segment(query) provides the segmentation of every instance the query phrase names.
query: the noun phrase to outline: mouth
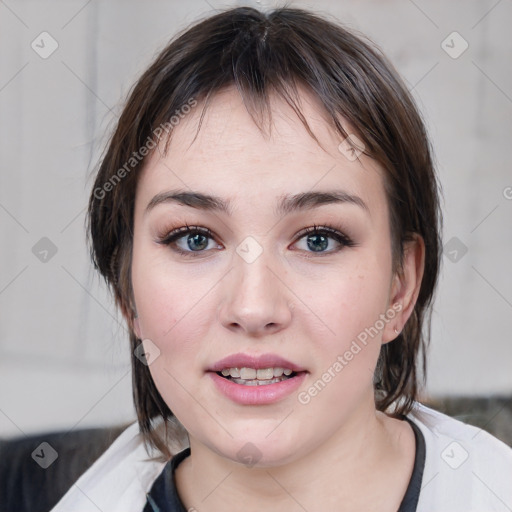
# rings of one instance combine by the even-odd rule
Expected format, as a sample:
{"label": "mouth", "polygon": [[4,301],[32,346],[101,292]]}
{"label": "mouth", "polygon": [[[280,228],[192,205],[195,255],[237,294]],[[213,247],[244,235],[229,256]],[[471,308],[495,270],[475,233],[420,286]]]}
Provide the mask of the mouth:
{"label": "mouth", "polygon": [[228,356],[207,369],[217,390],[227,398],[241,405],[263,405],[275,403],[292,396],[303,383],[308,373],[306,369],[275,354],[259,354],[239,353]]}
{"label": "mouth", "polygon": [[216,372],[219,376],[238,384],[246,386],[263,386],[272,384],[276,384],[295,377],[300,372],[296,372],[289,368],[276,367],[262,368],[257,369],[248,367],[233,367],[229,368],[225,368],[220,371]]}

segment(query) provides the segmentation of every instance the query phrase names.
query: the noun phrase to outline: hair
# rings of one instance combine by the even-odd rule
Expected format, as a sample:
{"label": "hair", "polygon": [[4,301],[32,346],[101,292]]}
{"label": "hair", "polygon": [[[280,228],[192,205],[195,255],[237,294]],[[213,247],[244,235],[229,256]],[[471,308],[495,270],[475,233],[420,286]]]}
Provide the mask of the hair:
{"label": "hair", "polygon": [[[147,447],[157,448],[167,459],[170,455],[167,438],[159,434],[154,422],[163,419],[166,425],[173,423],[175,417],[157,390],[148,368],[135,357],[134,352],[140,342],[133,330],[134,309],[131,276],[134,207],[137,179],[147,157],[139,157],[162,125],[169,127],[171,117],[193,101],[204,101],[199,126],[214,94],[235,86],[260,130],[264,114],[271,120],[271,93],[283,100],[292,108],[312,137],[316,139],[300,109],[299,87],[305,88],[319,100],[332,127],[344,138],[349,136],[342,124],[345,119],[364,144],[364,153],[375,160],[384,170],[384,186],[388,201],[393,270],[399,272],[403,264],[404,243],[420,235],[425,243],[424,273],[414,310],[397,338],[382,345],[374,377],[375,407],[396,417],[411,411],[426,377],[426,349],[431,333],[431,308],[441,260],[441,214],[439,204],[440,185],[435,174],[431,147],[420,114],[405,84],[377,46],[365,37],[334,22],[302,9],[282,8],[265,13],[253,8],[243,7],[223,11],[198,22],[174,38],[160,53],[132,88],[99,166],[88,207],[88,232],[92,261],[113,292],[116,303],[127,320],[130,334],[134,402],[139,424]],[[166,152],[173,129],[167,129]]]}

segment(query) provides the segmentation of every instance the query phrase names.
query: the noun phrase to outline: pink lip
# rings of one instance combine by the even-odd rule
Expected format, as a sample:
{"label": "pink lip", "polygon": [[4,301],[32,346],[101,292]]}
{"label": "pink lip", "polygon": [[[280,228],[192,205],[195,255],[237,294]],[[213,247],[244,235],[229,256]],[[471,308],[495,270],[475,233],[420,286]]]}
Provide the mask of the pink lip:
{"label": "pink lip", "polygon": [[258,369],[273,368],[279,367],[280,368],[290,369],[295,372],[301,372],[305,371],[303,368],[279,356],[272,354],[250,355],[251,354],[238,353],[229,356],[215,363],[212,367],[208,368],[208,371],[218,372],[226,368],[244,368],[242,367]]}
{"label": "pink lip", "polygon": [[[242,405],[262,405],[274,403],[285,398],[297,390],[304,380],[308,372],[303,368],[275,354],[267,354],[255,355],[240,353],[228,356],[217,362],[207,370],[218,391],[231,400]],[[238,384],[215,373],[227,368],[245,368],[243,367],[256,369],[277,368],[290,369],[297,374],[290,378],[277,383],[258,386],[250,386]]]}
{"label": "pink lip", "polygon": [[207,373],[212,379],[217,390],[226,397],[232,401],[241,405],[265,405],[277,402],[289,396],[298,389],[306,377],[307,372],[303,371],[288,379],[277,383],[258,386],[249,386],[236,383],[219,375],[214,372]]}

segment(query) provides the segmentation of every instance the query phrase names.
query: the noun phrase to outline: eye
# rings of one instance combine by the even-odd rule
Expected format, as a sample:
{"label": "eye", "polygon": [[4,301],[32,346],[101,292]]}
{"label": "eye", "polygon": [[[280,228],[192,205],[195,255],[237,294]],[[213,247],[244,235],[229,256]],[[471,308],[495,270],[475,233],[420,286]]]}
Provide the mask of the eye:
{"label": "eye", "polygon": [[[221,247],[214,242],[214,234],[207,228],[199,226],[189,226],[187,225],[171,231],[156,240],[159,244],[170,246],[175,251],[185,256],[195,257],[207,252],[207,250]],[[306,252],[315,253],[319,255],[330,254],[340,251],[343,247],[352,247],[356,245],[349,237],[339,230],[330,226],[319,226],[315,225],[301,231],[297,236],[296,246],[299,242],[305,241],[305,246],[300,249]],[[335,245],[331,250],[327,250],[331,245]]]}
{"label": "eye", "polygon": [[[349,237],[334,227],[328,226],[319,226],[315,225],[300,232],[298,236],[299,238],[298,242],[305,241],[305,246],[303,246],[304,251],[320,254],[330,254],[338,251],[345,247],[352,247],[356,245]],[[334,240],[336,248],[329,250],[327,250]]]}
{"label": "eye", "polygon": [[175,229],[168,233],[162,238],[158,238],[157,242],[163,245],[172,246],[173,250],[181,254],[188,256],[195,256],[195,253],[200,253],[205,252],[208,248],[212,249],[210,242],[213,242],[213,233],[207,228],[196,226],[190,226],[186,225],[186,226]]}

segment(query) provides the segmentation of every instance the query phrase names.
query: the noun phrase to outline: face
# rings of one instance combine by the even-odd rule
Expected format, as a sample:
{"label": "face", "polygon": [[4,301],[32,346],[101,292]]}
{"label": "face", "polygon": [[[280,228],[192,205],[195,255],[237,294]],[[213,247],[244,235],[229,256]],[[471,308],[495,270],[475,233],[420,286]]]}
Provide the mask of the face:
{"label": "face", "polygon": [[[338,149],[341,140],[327,124],[315,99],[303,91],[304,113],[323,150],[314,140],[288,106],[274,100],[272,134],[266,137],[253,122],[237,92],[228,89],[213,99],[195,140],[201,105],[187,115],[174,130],[169,152],[164,156],[155,150],[140,176],[136,196],[132,269],[134,299],[138,317],[134,329],[149,353],[158,354],[148,368],[161,395],[189,433],[192,442],[234,461],[251,454],[259,465],[280,465],[301,457],[358,424],[374,409],[373,376],[381,344],[392,339],[398,309],[393,309],[394,279],[392,271],[389,219],[382,171],[374,161],[361,154],[358,160]],[[197,195],[173,199],[178,192]],[[196,194],[215,197],[217,201],[202,199]],[[321,193],[338,195],[329,200]]]}

